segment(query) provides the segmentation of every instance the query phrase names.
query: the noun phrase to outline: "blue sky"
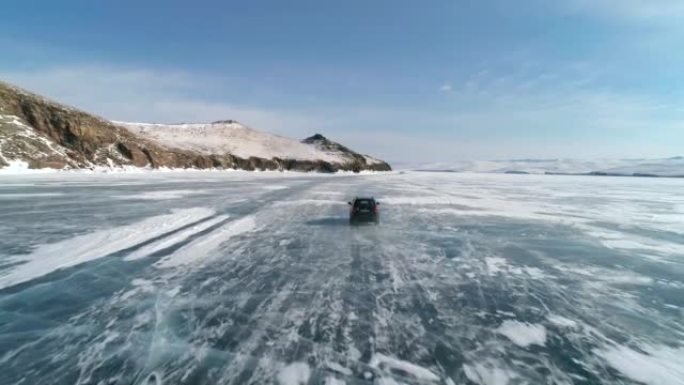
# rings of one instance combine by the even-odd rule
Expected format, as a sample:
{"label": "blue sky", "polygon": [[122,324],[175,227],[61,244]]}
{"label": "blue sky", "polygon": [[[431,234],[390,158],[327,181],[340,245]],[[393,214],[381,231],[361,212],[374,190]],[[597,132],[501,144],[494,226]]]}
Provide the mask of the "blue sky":
{"label": "blue sky", "polygon": [[684,3],[680,0],[547,0],[389,1],[112,1],[4,1],[0,29],[0,78],[114,120],[177,122],[235,119],[259,129],[301,138],[317,131],[360,150],[394,161],[423,162],[479,159],[571,157],[576,158],[657,157],[683,155],[684,140]]}

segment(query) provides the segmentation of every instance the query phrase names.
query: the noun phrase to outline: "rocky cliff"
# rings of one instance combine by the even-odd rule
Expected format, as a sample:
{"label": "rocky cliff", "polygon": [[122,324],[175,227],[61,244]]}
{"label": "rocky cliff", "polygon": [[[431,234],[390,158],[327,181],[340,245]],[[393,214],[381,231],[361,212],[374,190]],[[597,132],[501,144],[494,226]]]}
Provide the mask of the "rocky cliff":
{"label": "rocky cliff", "polygon": [[[322,148],[314,136],[301,142],[249,129],[232,120],[196,125],[152,125],[112,122],[55,102],[13,86],[0,82],[0,168],[14,161],[27,162],[30,168],[81,168],[129,166],[159,168],[211,168],[257,170],[285,170],[331,172],[342,170],[354,171],[369,170],[384,171],[392,169],[387,163],[355,152],[324,138],[329,148]],[[189,145],[199,137],[195,134],[187,135],[199,126],[203,129],[205,142],[226,144],[205,148]],[[241,137],[234,137],[235,132],[242,133]]]}

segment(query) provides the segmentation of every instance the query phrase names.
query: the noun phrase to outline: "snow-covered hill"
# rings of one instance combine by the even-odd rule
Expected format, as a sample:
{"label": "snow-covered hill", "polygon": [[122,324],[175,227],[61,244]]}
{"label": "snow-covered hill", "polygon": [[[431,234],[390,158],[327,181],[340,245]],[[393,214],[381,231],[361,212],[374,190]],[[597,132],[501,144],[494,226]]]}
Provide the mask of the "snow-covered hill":
{"label": "snow-covered hill", "polygon": [[608,175],[680,177],[684,176],[684,156],[658,159],[596,159],[592,160],[572,159],[526,159],[479,161],[464,161],[448,163],[436,163],[419,165],[411,168],[418,170],[434,170],[460,172],[514,173],[545,174],[603,174]]}
{"label": "snow-covered hill", "polygon": [[[332,147],[326,147],[308,139],[301,141],[272,134],[252,129],[232,120],[227,120],[210,123],[176,124],[172,125],[144,123],[113,122],[134,134],[145,138],[163,146],[181,150],[186,150],[200,153],[206,155],[219,154],[230,154],[243,158],[257,157],[267,159],[292,159],[314,161],[320,160],[332,163],[345,163],[355,161],[356,153],[342,146]],[[372,157],[364,156],[368,164],[378,164],[383,162]],[[323,136],[318,134],[312,138],[319,137],[327,141]]]}
{"label": "snow-covered hill", "polygon": [[0,169],[11,167],[69,169],[90,168],[177,168],[312,171],[325,172],[370,170],[375,171],[392,170],[386,162],[353,151],[318,134],[301,141],[254,130],[231,120],[205,124],[192,124],[170,125],[113,122],[61,104],[5,83],[0,82]]}

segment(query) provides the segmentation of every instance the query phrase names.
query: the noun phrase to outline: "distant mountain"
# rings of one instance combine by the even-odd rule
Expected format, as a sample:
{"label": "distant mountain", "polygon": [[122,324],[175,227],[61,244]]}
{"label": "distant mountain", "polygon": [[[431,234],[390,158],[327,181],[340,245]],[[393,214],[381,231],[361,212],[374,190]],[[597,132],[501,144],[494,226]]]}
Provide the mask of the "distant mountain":
{"label": "distant mountain", "polygon": [[0,82],[0,168],[21,163],[31,168],[47,168],[70,169],[104,167],[201,168],[283,170],[331,172],[340,170],[355,171],[367,170],[384,171],[392,169],[386,162],[353,151],[318,134],[300,141],[251,129],[233,120],[224,120],[211,123],[166,125],[162,124],[112,122],[55,102],[13,86]]}
{"label": "distant mountain", "polygon": [[633,176],[684,177],[684,157],[679,156],[670,158],[654,159],[605,159],[591,160],[569,159],[523,159],[480,161],[462,161],[458,162],[425,164],[411,168],[419,170],[462,172],[504,173],[511,174],[559,174],[582,175]]}
{"label": "distant mountain", "polygon": [[179,124],[166,125],[162,124],[119,122],[113,122],[135,135],[171,149],[191,152],[207,156],[229,154],[245,159],[256,158],[275,161],[277,168],[296,168],[295,163],[303,164],[307,162],[316,163],[321,162],[319,171],[333,171],[337,169],[358,170],[388,170],[389,166],[383,161],[357,153],[338,143],[332,141],[318,134],[301,141],[255,130],[247,127],[234,120],[224,120],[211,123]]}

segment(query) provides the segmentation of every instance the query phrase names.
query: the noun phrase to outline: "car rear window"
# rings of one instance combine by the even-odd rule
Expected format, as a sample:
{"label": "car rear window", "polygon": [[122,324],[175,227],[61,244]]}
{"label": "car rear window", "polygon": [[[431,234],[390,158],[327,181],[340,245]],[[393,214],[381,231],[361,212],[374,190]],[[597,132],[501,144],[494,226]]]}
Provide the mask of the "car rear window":
{"label": "car rear window", "polygon": [[372,207],[374,205],[372,200],[356,200],[355,203],[355,207],[364,208],[368,207]]}

